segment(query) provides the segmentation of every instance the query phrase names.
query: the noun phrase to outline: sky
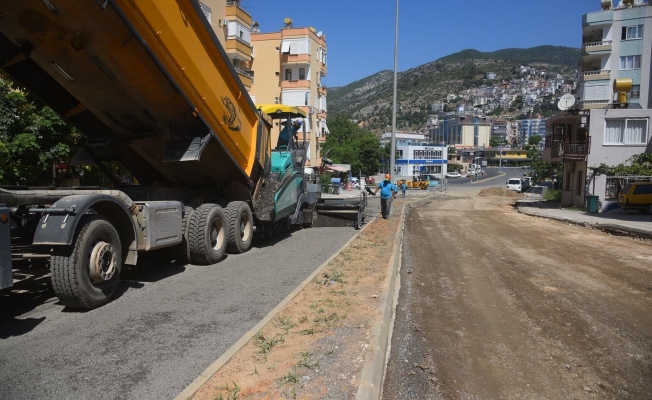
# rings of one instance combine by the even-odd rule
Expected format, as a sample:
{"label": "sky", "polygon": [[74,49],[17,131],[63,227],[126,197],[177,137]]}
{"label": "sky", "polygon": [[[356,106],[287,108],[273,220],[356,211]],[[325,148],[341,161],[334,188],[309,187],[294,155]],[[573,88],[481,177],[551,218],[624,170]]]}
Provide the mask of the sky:
{"label": "sky", "polygon": [[[581,19],[583,14],[600,10],[600,0],[476,0],[454,1],[426,0],[399,0],[399,32],[398,71],[404,71],[465,49],[471,48],[485,52],[514,47],[525,48],[543,45],[556,45],[580,48],[582,34]],[[394,70],[396,0],[320,0],[241,0],[241,5],[260,25],[261,32],[273,32],[282,29],[284,17],[291,17],[294,27],[312,27],[325,34],[328,48],[328,74],[322,82],[329,87],[343,86],[385,69]]]}

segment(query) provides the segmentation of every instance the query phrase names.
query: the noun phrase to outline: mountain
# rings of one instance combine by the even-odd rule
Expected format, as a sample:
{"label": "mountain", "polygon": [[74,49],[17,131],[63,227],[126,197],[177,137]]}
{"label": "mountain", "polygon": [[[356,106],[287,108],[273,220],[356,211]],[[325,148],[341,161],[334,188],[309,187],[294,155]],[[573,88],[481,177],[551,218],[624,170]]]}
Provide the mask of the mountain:
{"label": "mountain", "polygon": [[510,48],[499,50],[492,52],[482,52],[472,49],[463,50],[459,52],[444,57],[436,61],[447,62],[457,62],[476,59],[511,60],[521,63],[527,64],[534,63],[545,63],[570,66],[571,67],[576,66],[581,56],[579,49],[560,46],[555,46],[545,45],[536,47],[523,49],[519,48]]}
{"label": "mountain", "polygon": [[[399,110],[397,117],[397,127],[404,129],[414,129],[426,122],[429,105],[437,101],[445,101],[447,94],[460,94],[463,90],[484,86],[491,86],[503,80],[509,80],[521,77],[520,65],[526,65],[552,73],[562,74],[565,78],[574,79],[577,63],[580,58],[580,49],[556,46],[539,46],[526,49],[505,49],[487,53],[471,49],[464,50],[406,71],[399,73],[397,82]],[[393,71],[384,70],[370,76],[341,87],[331,87],[328,91],[329,112],[331,116],[343,115],[358,121],[360,125],[373,132],[384,132],[391,123],[391,109],[393,93]],[[485,78],[487,72],[496,72],[496,80],[492,81]]]}

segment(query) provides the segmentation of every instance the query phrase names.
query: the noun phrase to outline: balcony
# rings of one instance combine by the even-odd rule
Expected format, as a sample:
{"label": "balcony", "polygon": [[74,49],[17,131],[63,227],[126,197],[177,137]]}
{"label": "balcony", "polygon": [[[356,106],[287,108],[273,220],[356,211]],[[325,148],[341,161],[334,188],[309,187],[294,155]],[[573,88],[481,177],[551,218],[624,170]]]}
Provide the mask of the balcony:
{"label": "balcony", "polygon": [[611,77],[611,71],[609,70],[599,70],[595,71],[588,71],[582,72],[580,77],[582,81],[605,80],[609,80]]}
{"label": "balcony", "polygon": [[252,60],[252,47],[248,43],[236,36],[228,36],[226,39],[226,43],[225,50],[227,54],[238,59],[242,61],[247,61],[247,62]]}
{"label": "balcony", "polygon": [[250,27],[253,21],[251,16],[243,9],[239,5],[240,1],[226,1],[226,15],[227,19],[231,20],[235,20],[237,19],[241,21],[243,25]]}
{"label": "balcony", "polygon": [[322,76],[326,76],[327,74],[327,67],[325,63],[319,62],[320,70],[320,72]]}
{"label": "balcony", "polygon": [[281,89],[289,89],[304,88],[309,89],[310,87],[310,81],[306,80],[284,80],[282,81],[281,82]]}
{"label": "balcony", "polygon": [[579,141],[563,142],[563,159],[566,161],[586,161],[587,157],[590,152],[590,147],[591,141],[589,136],[587,141]]}
{"label": "balcony", "polygon": [[321,84],[318,88],[318,92],[320,96],[327,96],[327,88],[325,86],[321,86]]}
{"label": "balcony", "polygon": [[582,100],[578,101],[577,105],[579,109],[585,110],[594,109],[603,109],[607,107],[608,107],[610,101],[609,99],[606,99],[602,100]]}
{"label": "balcony", "polygon": [[251,89],[252,85],[254,82],[254,78],[252,73],[248,71],[243,70],[237,67],[233,67],[238,74],[243,84],[247,89]]}
{"label": "balcony", "polygon": [[586,43],[582,45],[582,50],[584,54],[590,54],[600,52],[611,52],[612,48],[612,40],[607,41],[603,41],[599,41]]}
{"label": "balcony", "polygon": [[311,62],[310,54],[283,54],[280,58],[281,65],[294,64],[310,64]]}

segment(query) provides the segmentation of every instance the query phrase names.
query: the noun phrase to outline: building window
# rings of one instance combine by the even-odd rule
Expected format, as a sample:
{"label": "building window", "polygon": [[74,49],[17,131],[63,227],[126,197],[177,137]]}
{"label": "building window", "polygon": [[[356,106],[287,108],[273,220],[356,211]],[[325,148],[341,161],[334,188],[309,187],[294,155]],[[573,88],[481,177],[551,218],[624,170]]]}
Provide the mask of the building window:
{"label": "building window", "polygon": [[640,55],[636,55],[634,56],[626,56],[620,57],[620,70],[625,70],[640,69],[641,61],[641,57]]}
{"label": "building window", "polygon": [[306,71],[305,68],[299,68],[299,80],[305,80],[306,76],[305,75]]}
{"label": "building window", "polygon": [[623,40],[638,39],[642,39],[643,27],[642,25],[638,25],[636,26],[632,26],[622,27],[621,39]]}
{"label": "building window", "polygon": [[647,144],[648,130],[648,119],[607,119],[605,122],[605,130],[603,144],[608,145],[643,145]]}
{"label": "building window", "polygon": [[640,85],[632,85],[632,87],[630,93],[630,99],[639,99],[640,93]]}
{"label": "building window", "polygon": [[285,69],[285,80],[287,81],[292,80],[292,70],[290,69]]}
{"label": "building window", "polygon": [[275,71],[275,75],[278,76],[281,74],[277,71],[276,73]]}
{"label": "building window", "polygon": [[275,50],[278,51],[280,50],[280,47],[275,47]]}

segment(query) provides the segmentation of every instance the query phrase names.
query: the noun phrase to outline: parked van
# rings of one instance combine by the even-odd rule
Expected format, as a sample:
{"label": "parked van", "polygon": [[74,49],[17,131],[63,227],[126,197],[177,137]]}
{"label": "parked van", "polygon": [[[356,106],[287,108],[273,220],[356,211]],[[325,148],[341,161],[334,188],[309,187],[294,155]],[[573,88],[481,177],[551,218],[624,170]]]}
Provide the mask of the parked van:
{"label": "parked van", "polygon": [[510,178],[507,182],[506,181],[508,190],[513,190],[519,193],[521,193],[523,189],[523,183],[521,179],[517,178]]}
{"label": "parked van", "polygon": [[620,208],[625,209],[636,209],[643,213],[647,213],[652,214],[652,182],[639,182],[637,183],[632,183],[619,194],[618,203]]}

